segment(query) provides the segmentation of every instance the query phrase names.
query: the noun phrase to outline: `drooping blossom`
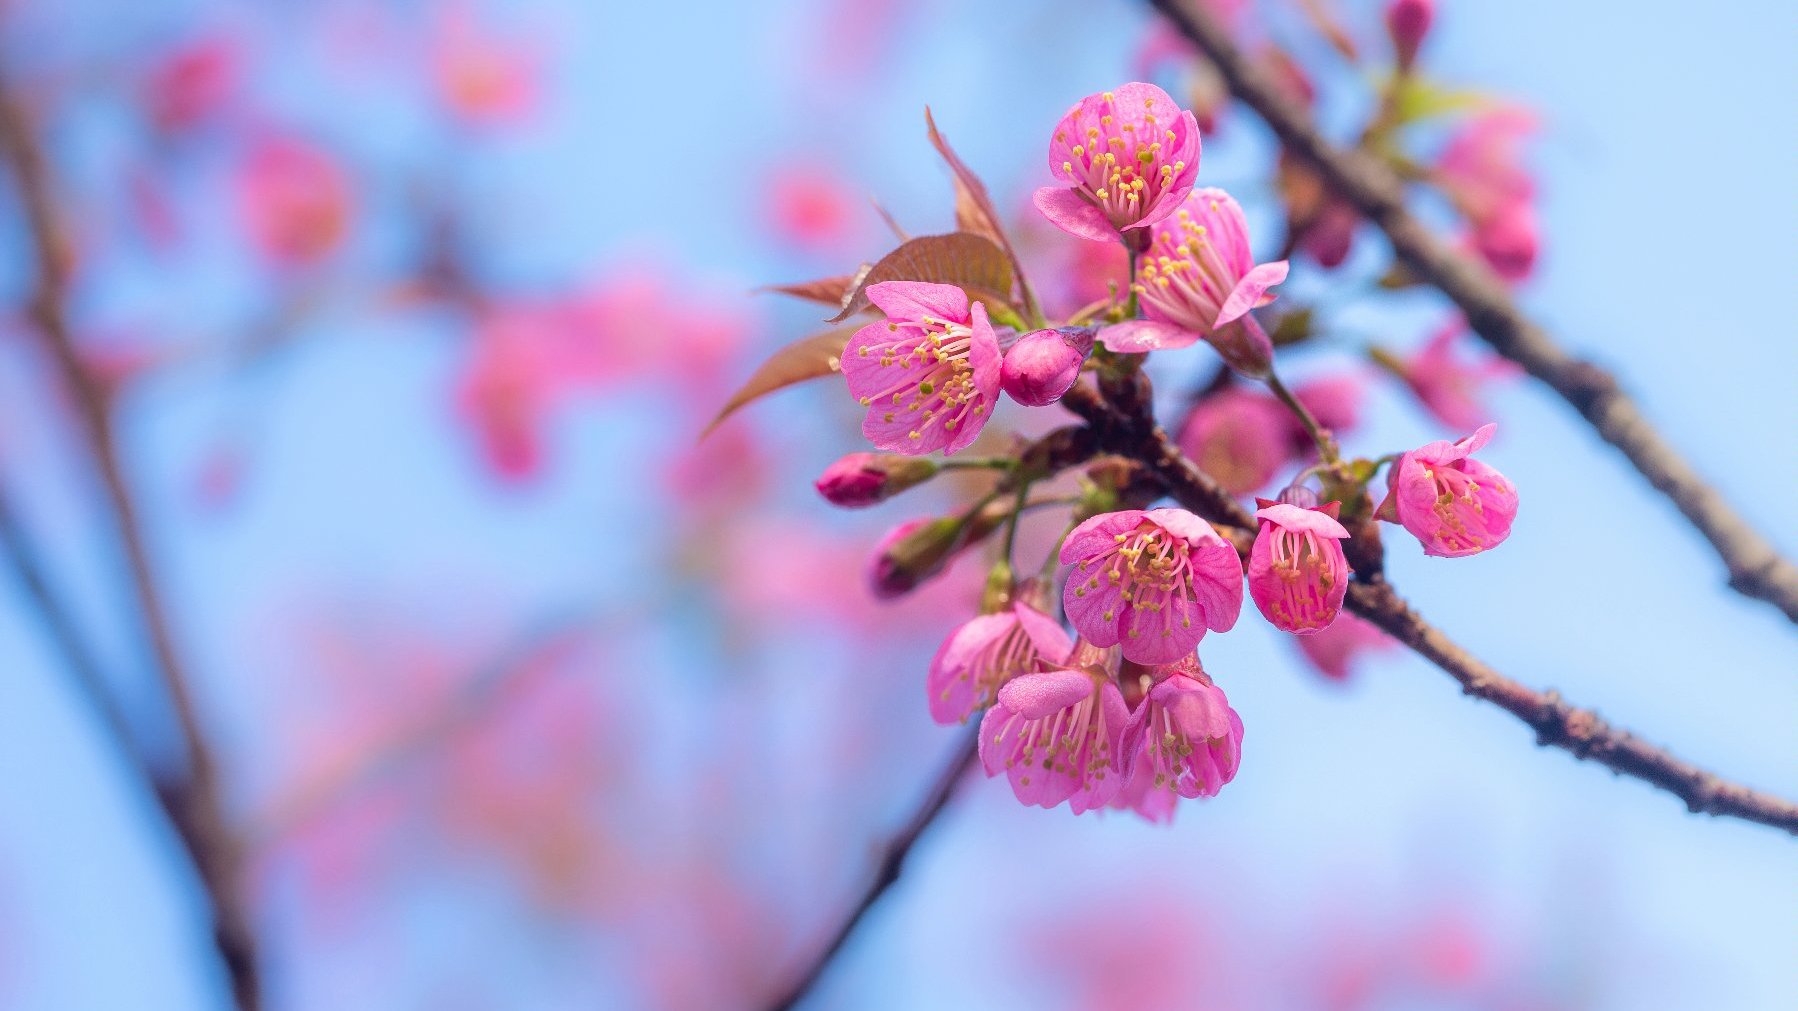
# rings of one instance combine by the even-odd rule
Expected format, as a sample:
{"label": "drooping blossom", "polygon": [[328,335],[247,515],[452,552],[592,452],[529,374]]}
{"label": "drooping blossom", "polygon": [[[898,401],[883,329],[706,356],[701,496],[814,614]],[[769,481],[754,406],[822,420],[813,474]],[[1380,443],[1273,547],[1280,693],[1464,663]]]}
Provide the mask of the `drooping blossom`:
{"label": "drooping blossom", "polygon": [[1328,627],[1338,617],[1347,588],[1349,570],[1340,541],[1350,535],[1336,518],[1339,502],[1318,507],[1315,496],[1305,489],[1288,489],[1279,502],[1264,501],[1256,516],[1260,523],[1248,566],[1249,591],[1260,611],[1276,628],[1306,636]]}
{"label": "drooping blossom", "polygon": [[1364,654],[1396,648],[1397,642],[1369,622],[1351,613],[1339,614],[1328,627],[1314,634],[1293,637],[1308,662],[1327,679],[1340,682],[1347,680],[1356,661]]}
{"label": "drooping blossom", "polygon": [[1430,27],[1434,14],[1434,0],[1390,0],[1384,11],[1384,19],[1389,36],[1394,45],[1396,62],[1399,67],[1407,70],[1414,65],[1418,50]]}
{"label": "drooping blossom", "polygon": [[1071,531],[1061,550],[1060,562],[1073,566],[1064,589],[1064,609],[1079,634],[1101,647],[1121,644],[1124,658],[1142,664],[1169,663],[1192,651],[1207,630],[1225,631],[1234,626],[1243,600],[1242,566],[1235,548],[1202,519],[1180,508],[1128,510],[1094,516]]}
{"label": "drooping blossom", "polygon": [[1072,665],[1014,677],[999,688],[994,706],[988,710],[979,727],[978,747],[982,766],[989,777],[1005,772],[1019,802],[1051,809],[1066,800],[1076,815],[1106,805],[1122,787],[1130,774],[1122,735],[1131,718],[1116,682],[1100,663],[1083,663],[1093,651],[1082,645],[1069,660]]}
{"label": "drooping blossom", "polygon": [[1233,369],[1252,378],[1265,378],[1271,365],[1272,345],[1249,311],[1273,301],[1267,290],[1287,277],[1287,261],[1254,264],[1243,213],[1236,201],[1221,189],[1204,188],[1193,191],[1175,213],[1152,229],[1152,241],[1140,264],[1136,289],[1148,319],[1118,323],[1099,331],[1099,338],[1112,352],[1129,353],[1186,347],[1201,339],[1209,340]]}
{"label": "drooping blossom", "polygon": [[[1269,394],[1232,385],[1195,403],[1179,434],[1178,443],[1184,454],[1232,495],[1246,495],[1266,487],[1293,452],[1291,431],[1298,427],[1288,410]],[[1308,444],[1310,438],[1299,432]]]}
{"label": "drooping blossom", "polygon": [[1151,226],[1171,215],[1192,190],[1200,160],[1199,126],[1191,113],[1183,110],[1160,88],[1144,83],[1128,83],[1115,90],[1086,97],[1070,109],[1055,128],[1048,154],[1051,173],[1064,185],[1040,188],[1034,195],[1034,203],[1049,220],[1072,235],[1101,242],[1118,241],[1126,230]]}
{"label": "drooping blossom", "polygon": [[862,433],[882,450],[914,455],[943,450],[951,455],[971,444],[989,417],[1000,388],[1001,352],[983,303],[971,303],[963,290],[952,285],[896,281],[873,284],[867,289],[868,297],[888,318],[864,326],[850,338],[841,361],[850,392],[868,409]]}
{"label": "drooping blossom", "polygon": [[1236,774],[1240,765],[1243,725],[1225,695],[1202,669],[1196,656],[1188,656],[1155,672],[1156,681],[1132,715],[1123,737],[1123,747],[1132,767],[1131,777],[1113,805],[1129,806],[1151,822],[1171,821],[1177,798],[1214,797]]}
{"label": "drooping blossom", "polygon": [[294,266],[311,264],[334,252],[347,234],[350,217],[350,189],[347,175],[337,161],[321,149],[293,137],[265,137],[251,147],[238,175],[237,191],[241,212],[252,236],[265,254],[280,265]]}
{"label": "drooping blossom", "polygon": [[926,681],[930,714],[939,725],[964,722],[972,713],[991,704],[1000,688],[1014,676],[1035,673],[1064,662],[1074,646],[1061,626],[1025,601],[1019,600],[1000,612],[973,617],[950,633],[931,660]]}
{"label": "drooping blossom", "polygon": [[1467,430],[1477,427],[1488,414],[1479,396],[1488,380],[1513,374],[1515,370],[1510,364],[1494,355],[1471,361],[1461,359],[1456,353],[1457,340],[1465,333],[1466,323],[1458,317],[1447,322],[1413,356],[1390,363],[1429,413],[1452,430]]}
{"label": "drooping blossom", "polygon": [[815,483],[816,491],[832,504],[848,508],[860,508],[877,504],[934,476],[939,468],[931,461],[901,456],[865,453],[852,453],[841,458],[829,466]]}
{"label": "drooping blossom", "polygon": [[1427,555],[1458,558],[1494,548],[1508,537],[1520,502],[1514,485],[1496,470],[1471,456],[1488,443],[1496,426],[1489,423],[1458,442],[1436,441],[1404,454],[1389,472],[1389,493],[1376,514],[1382,519],[1401,524],[1421,542]]}
{"label": "drooping blossom", "polygon": [[1032,331],[1022,335],[1005,353],[1001,370],[1001,387],[1015,401],[1026,406],[1045,406],[1056,402],[1073,386],[1093,346],[1092,330],[1085,328],[1062,328]]}

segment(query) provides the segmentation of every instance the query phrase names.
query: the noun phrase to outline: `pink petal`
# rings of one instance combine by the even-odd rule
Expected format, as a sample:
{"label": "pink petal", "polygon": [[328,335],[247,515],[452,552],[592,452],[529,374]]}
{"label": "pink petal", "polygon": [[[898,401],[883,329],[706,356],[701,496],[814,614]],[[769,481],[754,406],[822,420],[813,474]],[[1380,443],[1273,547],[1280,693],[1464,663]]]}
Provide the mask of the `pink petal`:
{"label": "pink petal", "polygon": [[1092,692],[1093,680],[1086,672],[1061,669],[1053,669],[1048,671],[1023,675],[1012,679],[999,689],[997,700],[998,706],[1026,719],[1042,719],[1087,697]]}
{"label": "pink petal", "polygon": [[1169,323],[1153,320],[1131,320],[1107,326],[1097,330],[1096,339],[1113,353],[1135,353],[1183,348],[1191,345],[1202,339],[1202,334]]}
{"label": "pink petal", "polygon": [[1120,233],[1112,225],[1102,210],[1073,189],[1062,187],[1043,187],[1034,192],[1033,201],[1038,210],[1051,222],[1066,232],[1081,238],[1102,242],[1120,242]]}
{"label": "pink petal", "polygon": [[1256,265],[1238,282],[1221,307],[1213,327],[1221,327],[1241,317],[1257,306],[1267,304],[1263,299],[1268,289],[1284,280],[1288,274],[1289,266],[1286,260]]}
{"label": "pink petal", "polygon": [[1257,511],[1255,515],[1259,519],[1267,520],[1290,530],[1313,533],[1323,537],[1348,538],[1350,533],[1340,523],[1323,512],[1287,503],[1277,503]]}
{"label": "pink petal", "polygon": [[1244,589],[1243,583],[1244,575],[1240,558],[1234,546],[1220,540],[1195,549],[1190,560],[1195,571],[1194,589],[1207,626],[1213,631],[1224,632],[1233,627],[1238,618],[1242,604]]}
{"label": "pink petal", "polygon": [[887,281],[871,285],[865,290],[871,302],[890,318],[917,322],[927,316],[958,323],[966,323],[970,318],[968,297],[962,289],[953,285],[914,281]]}

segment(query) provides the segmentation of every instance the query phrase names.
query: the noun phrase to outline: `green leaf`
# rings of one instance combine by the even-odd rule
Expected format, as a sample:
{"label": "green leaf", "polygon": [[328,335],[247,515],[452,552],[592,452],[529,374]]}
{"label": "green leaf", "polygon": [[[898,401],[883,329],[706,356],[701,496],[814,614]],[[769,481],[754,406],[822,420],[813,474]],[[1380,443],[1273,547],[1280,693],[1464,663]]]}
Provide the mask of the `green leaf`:
{"label": "green leaf", "polygon": [[841,355],[854,329],[845,327],[819,333],[787,345],[770,356],[726,402],[717,415],[699,435],[702,440],[740,408],[768,394],[803,381],[829,375],[839,370]]}
{"label": "green leaf", "polygon": [[970,297],[986,302],[994,314],[1009,313],[1015,317],[1009,301],[1013,276],[1012,265],[999,246],[984,236],[967,232],[956,232],[945,235],[919,237],[906,242],[871,267],[863,276],[836,316],[827,322],[841,322],[870,304],[865,289],[875,283],[900,280],[950,284],[962,288]]}

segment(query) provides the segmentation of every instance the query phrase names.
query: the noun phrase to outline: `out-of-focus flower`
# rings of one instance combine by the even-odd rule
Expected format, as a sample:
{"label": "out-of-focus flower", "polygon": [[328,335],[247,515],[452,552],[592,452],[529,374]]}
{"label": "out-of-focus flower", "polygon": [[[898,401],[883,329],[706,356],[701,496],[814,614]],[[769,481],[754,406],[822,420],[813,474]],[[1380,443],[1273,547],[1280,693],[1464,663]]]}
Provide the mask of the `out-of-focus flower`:
{"label": "out-of-focus flower", "polygon": [[[1320,425],[1338,434],[1352,431],[1359,423],[1359,410],[1363,392],[1363,384],[1355,375],[1337,374],[1318,377],[1296,385],[1293,390],[1294,395]],[[1298,439],[1309,447],[1310,441],[1302,426],[1288,414],[1293,423]]]}
{"label": "out-of-focus flower", "polygon": [[1397,65],[1403,70],[1408,70],[1414,65],[1417,53],[1430,27],[1434,14],[1434,0],[1390,0],[1384,11],[1384,19],[1388,34],[1394,45]]}
{"label": "out-of-focus flower", "polygon": [[208,36],[191,41],[173,50],[151,71],[145,84],[145,102],[151,122],[161,134],[171,135],[193,129],[224,110],[236,89],[239,67],[238,49],[232,41],[222,36]]}
{"label": "out-of-focus flower", "polygon": [[1326,269],[1333,269],[1343,263],[1351,250],[1355,231],[1361,218],[1351,205],[1339,198],[1330,197],[1326,200],[1317,216],[1305,230],[1300,247]]}
{"label": "out-of-focus flower", "polygon": [[1381,352],[1381,360],[1394,369],[1433,416],[1451,429],[1466,430],[1476,428],[1489,414],[1483,406],[1480,395],[1487,380],[1514,374],[1515,369],[1509,363],[1495,356],[1472,361],[1461,360],[1456,353],[1457,340],[1465,331],[1465,321],[1456,317],[1444,324],[1416,353],[1403,360],[1389,359]]}
{"label": "out-of-focus flower", "polygon": [[904,456],[864,453],[851,453],[830,464],[815,483],[816,490],[830,503],[847,508],[860,508],[874,505],[933,477],[939,468],[931,461]]}
{"label": "out-of-focus flower", "polygon": [[1181,508],[1113,512],[1093,517],[1071,531],[1060,553],[1061,564],[1074,566],[1064,587],[1064,609],[1077,631],[1096,646],[1107,647],[1121,643],[1124,658],[1140,664],[1167,664],[1191,652],[1208,629],[1223,632],[1234,626],[1243,600],[1242,567],[1237,551],[1204,520]]}
{"label": "out-of-focus flower", "polygon": [[322,149],[293,137],[271,136],[260,139],[250,149],[238,173],[237,190],[241,211],[251,235],[267,257],[283,266],[311,265],[336,251],[347,234],[351,212],[350,181],[340,164]]}
{"label": "out-of-focus flower", "polygon": [[1050,809],[1067,800],[1075,815],[1107,804],[1123,785],[1129,773],[1122,737],[1130,716],[1115,681],[1098,670],[1060,668],[1017,676],[999,689],[996,703],[986,714],[979,729],[979,754],[988,777],[1006,773],[1018,801]]}
{"label": "out-of-focus flower", "polygon": [[1365,653],[1393,649],[1398,644],[1374,625],[1351,613],[1340,614],[1329,626],[1314,634],[1294,637],[1308,662],[1323,676],[1334,681],[1346,681],[1357,658]]}
{"label": "out-of-focus flower", "polygon": [[1462,557],[1498,547],[1508,536],[1520,503],[1515,487],[1500,472],[1470,456],[1489,442],[1496,425],[1488,424],[1458,442],[1436,441],[1404,454],[1389,472],[1389,493],[1377,512],[1380,518],[1400,523],[1422,543],[1427,556]]}
{"label": "out-of-focus flower", "polygon": [[1170,215],[1191,192],[1200,161],[1199,127],[1192,113],[1183,110],[1162,90],[1150,84],[1128,83],[1115,90],[1086,97],[1070,109],[1056,127],[1049,149],[1050,172],[1065,186],[1040,188],[1033,196],[1037,207],[1048,219],[1072,235],[1103,242],[1117,241],[1126,230],[1151,226]]}
{"label": "out-of-focus flower", "polygon": [[1246,495],[1261,489],[1271,481],[1292,452],[1291,432],[1297,425],[1285,407],[1269,394],[1232,386],[1204,398],[1192,408],[1177,440],[1181,449],[1197,466],[1233,495]]}
{"label": "out-of-focus flower", "polygon": [[808,250],[832,250],[845,245],[850,235],[857,202],[839,175],[810,160],[781,166],[770,176],[765,189],[767,222],[776,236],[793,246]]}
{"label": "out-of-focus flower", "polygon": [[1098,339],[1114,352],[1129,353],[1186,347],[1200,339],[1209,340],[1233,369],[1250,377],[1265,377],[1271,364],[1273,346],[1249,312],[1273,300],[1267,290],[1284,279],[1289,268],[1286,260],[1254,265],[1243,212],[1235,200],[1219,188],[1194,190],[1174,214],[1153,228],[1151,244],[1140,265],[1136,289],[1148,319],[1122,322],[1100,330]]}
{"label": "out-of-focus flower", "polygon": [[1202,670],[1196,657],[1187,657],[1155,672],[1156,682],[1133,713],[1124,734],[1123,747],[1131,763],[1131,778],[1114,805],[1128,797],[1130,806],[1150,821],[1171,821],[1176,797],[1194,798],[1215,796],[1235,776],[1240,763],[1243,726],[1224,694]]}
{"label": "out-of-focus flower", "polygon": [[973,617],[950,633],[932,659],[926,681],[931,716],[939,725],[964,722],[975,711],[991,704],[1000,688],[1013,677],[1036,672],[1065,661],[1074,645],[1060,625],[1024,601],[1017,601],[1001,612]]}
{"label": "out-of-focus flower", "polygon": [[512,123],[528,115],[537,101],[539,56],[532,49],[497,34],[492,28],[478,22],[472,9],[462,2],[445,5],[436,28],[431,58],[436,83],[443,100],[449,110],[469,123],[488,125]]}
{"label": "out-of-focus flower", "polygon": [[1249,591],[1260,611],[1276,628],[1306,636],[1328,627],[1338,617],[1347,588],[1349,571],[1340,541],[1350,535],[1336,518],[1337,502],[1318,508],[1315,496],[1303,489],[1288,489],[1280,502],[1267,503],[1255,514],[1260,523],[1248,566]]}
{"label": "out-of-focus flower", "polygon": [[988,419],[999,392],[1002,355],[983,303],[971,303],[963,290],[952,285],[896,281],[873,284],[866,290],[870,299],[888,318],[864,326],[851,337],[840,362],[850,391],[868,410],[862,432],[877,448],[915,456],[941,449],[950,455],[970,445]]}
{"label": "out-of-focus flower", "polygon": [[1004,355],[1001,372],[1001,387],[1014,400],[1026,406],[1044,406],[1057,402],[1074,384],[1093,345],[1092,331],[1085,328],[1063,328],[1032,331],[1021,336]]}
{"label": "out-of-focus flower", "polygon": [[541,430],[566,373],[556,333],[559,322],[550,314],[523,307],[503,307],[486,313],[476,324],[471,355],[462,376],[456,399],[458,408],[479,435],[486,458],[497,474],[511,480],[521,480],[536,474],[542,463]]}
{"label": "out-of-focus flower", "polygon": [[1472,115],[1447,141],[1437,159],[1434,176],[1465,216],[1476,223],[1487,219],[1508,205],[1532,200],[1535,194],[1535,181],[1522,163],[1522,144],[1537,130],[1537,119],[1531,112],[1515,106],[1502,106]]}
{"label": "out-of-focus flower", "polygon": [[1470,246],[1502,279],[1513,284],[1526,280],[1532,273],[1539,253],[1540,243],[1539,227],[1535,212],[1529,204],[1521,201],[1502,206],[1498,211],[1477,222],[1469,238]]}

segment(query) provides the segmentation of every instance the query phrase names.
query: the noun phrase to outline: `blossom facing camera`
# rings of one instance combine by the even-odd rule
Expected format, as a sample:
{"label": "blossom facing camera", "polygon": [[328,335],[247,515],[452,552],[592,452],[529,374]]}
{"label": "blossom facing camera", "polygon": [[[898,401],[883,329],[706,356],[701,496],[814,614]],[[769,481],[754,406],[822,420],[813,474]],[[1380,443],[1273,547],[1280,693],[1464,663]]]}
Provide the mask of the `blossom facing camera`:
{"label": "blossom facing camera", "polygon": [[850,391],[868,411],[862,431],[877,448],[907,455],[919,455],[939,450],[952,454],[972,443],[989,417],[1000,390],[1001,352],[983,304],[971,303],[961,287],[924,282],[890,281],[868,286],[867,296],[888,318],[864,326],[850,338],[840,363]]}
{"label": "blossom facing camera", "polygon": [[1118,686],[1109,676],[1095,670],[1059,668],[1015,677],[998,690],[997,701],[982,720],[978,739],[979,757],[989,778],[1004,771],[1019,802],[1051,809],[1066,800],[1075,815],[1105,805],[1120,791],[1129,775],[1122,735],[1131,718]]}
{"label": "blossom facing camera", "polygon": [[1200,130],[1192,112],[1184,111],[1161,89],[1145,83],[1128,83],[1114,90],[1082,98],[1057,124],[1049,148],[1049,166],[1054,177],[1065,185],[1040,188],[1034,195],[1035,206],[1055,225],[1075,236],[1101,242],[1119,241],[1126,230],[1151,226],[1170,215],[1193,188],[1200,160]]}
{"label": "blossom facing camera", "polygon": [[1140,664],[1165,664],[1191,653],[1207,630],[1226,631],[1234,625],[1241,609],[1243,572],[1237,550],[1202,519],[1180,508],[1117,511],[1090,518],[1071,531],[1063,546],[1059,561],[1074,567],[1064,586],[1064,608],[1076,631],[1099,647],[1121,644],[1124,658]]}
{"label": "blossom facing camera", "polygon": [[1147,318],[1114,324],[1099,331],[1099,340],[1114,353],[1134,353],[1185,347],[1201,339],[1209,340],[1233,369],[1250,378],[1265,378],[1271,369],[1272,345],[1267,335],[1248,313],[1274,300],[1268,290],[1285,279],[1289,269],[1286,260],[1255,265],[1243,213],[1235,199],[1221,189],[1205,188],[1193,191],[1174,214],[1153,229],[1151,243],[1140,264],[1135,288]]}
{"label": "blossom facing camera", "polygon": [[932,478],[937,472],[938,466],[932,461],[909,457],[868,453],[850,453],[831,464],[814,484],[821,496],[834,505],[847,508],[860,508],[874,505]]}
{"label": "blossom facing camera", "polygon": [[1393,0],[1385,7],[1384,18],[1388,33],[1394,45],[1397,65],[1404,70],[1409,70],[1414,64],[1419,49],[1431,25],[1434,15],[1434,0]]}
{"label": "blossom facing camera", "polygon": [[1341,541],[1350,535],[1336,518],[1338,503],[1317,507],[1313,496],[1305,495],[1311,502],[1295,501],[1265,502],[1256,514],[1259,524],[1248,567],[1249,591],[1259,610],[1275,628],[1298,634],[1312,634],[1327,628],[1339,615],[1347,588],[1349,571]]}
{"label": "blossom facing camera", "polygon": [[[1291,429],[1296,427],[1289,412],[1272,396],[1233,385],[1207,397],[1194,406],[1177,438],[1182,451],[1232,495],[1246,495],[1267,487],[1290,456]],[[1308,445],[1310,436],[1301,432]]]}
{"label": "blossom facing camera", "polygon": [[931,661],[926,680],[930,713],[936,723],[947,725],[963,722],[974,712],[992,704],[1000,688],[1014,677],[1042,671],[1067,659],[1073,644],[1060,625],[1027,603],[1018,600],[1001,612],[977,616],[958,627],[946,638]]}
{"label": "blossom facing camera", "polygon": [[1087,328],[1070,328],[1034,330],[1021,336],[1004,355],[1001,372],[1001,387],[1015,401],[1026,406],[1045,406],[1057,402],[1074,384],[1093,346],[1092,332]]}
{"label": "blossom facing camera", "polygon": [[1520,501],[1514,485],[1495,469],[1471,457],[1488,442],[1497,426],[1487,423],[1470,436],[1453,443],[1439,440],[1404,454],[1389,472],[1389,492],[1376,514],[1379,518],[1400,524],[1421,542],[1426,555],[1441,557],[1460,557],[1484,552],[1501,544],[1509,535]]}
{"label": "blossom facing camera", "polygon": [[1123,736],[1123,748],[1131,763],[1132,775],[1118,798],[1120,806],[1130,806],[1151,821],[1171,821],[1176,798],[1213,797],[1234,778],[1240,766],[1243,725],[1224,694],[1200,668],[1195,656],[1156,671],[1157,680],[1133,714]]}

